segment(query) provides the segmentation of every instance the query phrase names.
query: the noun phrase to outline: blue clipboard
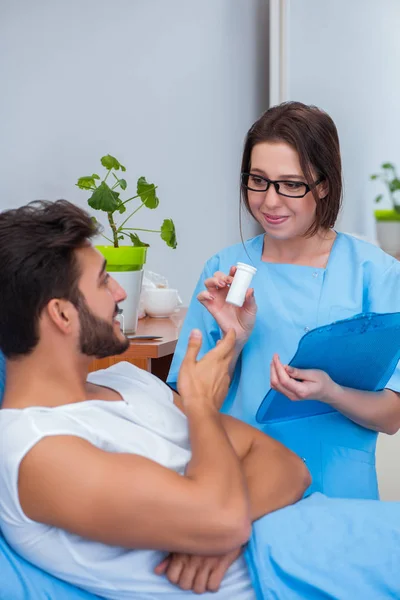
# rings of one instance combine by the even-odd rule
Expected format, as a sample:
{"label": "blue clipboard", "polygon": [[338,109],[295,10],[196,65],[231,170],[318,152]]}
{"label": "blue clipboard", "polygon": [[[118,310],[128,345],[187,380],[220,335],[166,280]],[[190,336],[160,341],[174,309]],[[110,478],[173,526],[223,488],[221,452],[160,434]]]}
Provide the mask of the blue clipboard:
{"label": "blue clipboard", "polygon": [[[320,369],[328,373],[333,380],[340,385],[361,390],[374,391],[383,389],[392,375],[400,359],[400,313],[379,314],[375,313],[364,313],[310,331],[302,337],[295,355],[289,364],[294,367],[308,369]],[[337,411],[329,405],[313,400],[294,402],[272,388],[261,403],[255,418],[260,423],[264,423],[296,419]]]}

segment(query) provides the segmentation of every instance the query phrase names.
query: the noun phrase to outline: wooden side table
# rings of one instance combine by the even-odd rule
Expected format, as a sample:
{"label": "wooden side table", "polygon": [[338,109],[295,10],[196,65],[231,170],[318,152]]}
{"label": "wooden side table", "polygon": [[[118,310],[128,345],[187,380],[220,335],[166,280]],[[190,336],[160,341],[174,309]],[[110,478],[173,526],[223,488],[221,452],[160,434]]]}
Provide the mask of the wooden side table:
{"label": "wooden side table", "polygon": [[95,359],[91,365],[90,371],[106,368],[121,361],[127,361],[156,375],[164,381],[166,380],[181,328],[183,323],[187,308],[181,308],[169,318],[152,318],[148,317],[139,320],[136,335],[153,335],[162,336],[161,340],[132,340],[129,347],[123,354],[102,359]]}

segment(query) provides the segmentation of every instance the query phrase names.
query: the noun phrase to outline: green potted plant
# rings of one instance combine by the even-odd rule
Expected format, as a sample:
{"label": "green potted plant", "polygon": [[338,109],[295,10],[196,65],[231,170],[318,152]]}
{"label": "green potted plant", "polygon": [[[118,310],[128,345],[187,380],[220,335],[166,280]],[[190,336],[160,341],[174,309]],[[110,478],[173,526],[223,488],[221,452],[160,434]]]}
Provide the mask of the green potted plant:
{"label": "green potted plant", "polygon": [[[377,235],[380,246],[388,253],[396,256],[400,256],[400,180],[397,173],[396,167],[391,163],[388,162],[381,165],[381,172],[371,175],[371,180],[379,180],[383,182],[387,189],[391,207],[386,209],[375,209],[374,213],[377,224]],[[375,197],[375,203],[380,203],[385,195],[381,193]]]}
{"label": "green potted plant", "polygon": [[[143,273],[143,269],[149,244],[140,239],[141,232],[158,233],[168,246],[175,249],[177,245],[175,227],[172,219],[165,219],[158,231],[130,226],[130,220],[141,208],[156,209],[160,203],[156,194],[157,186],[146,181],[145,177],[141,177],[137,180],[136,193],[126,199],[121,198],[120,194],[126,190],[128,186],[127,181],[121,175],[127,170],[116,158],[110,155],[102,156],[100,161],[105,171],[102,179],[97,173],[79,178],[76,184],[80,189],[92,192],[87,202],[92,209],[106,212],[110,231],[108,235],[102,233],[103,238],[110,244],[97,246],[100,251],[107,261],[107,269],[126,291],[129,296],[124,304],[124,320],[125,330],[131,332],[136,330],[139,303]],[[128,205],[136,200],[136,207],[132,210],[128,210]]]}

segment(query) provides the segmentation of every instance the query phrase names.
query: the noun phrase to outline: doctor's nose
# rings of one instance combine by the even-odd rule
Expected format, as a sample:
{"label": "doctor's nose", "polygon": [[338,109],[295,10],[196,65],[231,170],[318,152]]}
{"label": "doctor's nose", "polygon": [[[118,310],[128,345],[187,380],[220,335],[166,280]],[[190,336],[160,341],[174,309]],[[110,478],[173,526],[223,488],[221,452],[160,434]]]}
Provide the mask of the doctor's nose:
{"label": "doctor's nose", "polygon": [[274,208],[278,207],[282,205],[282,197],[278,194],[274,185],[270,183],[268,190],[264,192],[264,196],[263,200],[262,205],[271,209]]}

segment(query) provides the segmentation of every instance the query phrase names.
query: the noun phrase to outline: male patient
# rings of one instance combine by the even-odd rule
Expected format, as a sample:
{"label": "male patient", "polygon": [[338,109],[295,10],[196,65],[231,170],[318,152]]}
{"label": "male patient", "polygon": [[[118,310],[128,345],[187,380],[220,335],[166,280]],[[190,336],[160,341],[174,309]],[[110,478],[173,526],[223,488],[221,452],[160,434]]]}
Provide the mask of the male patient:
{"label": "male patient", "polygon": [[31,562],[62,579],[109,599],[183,598],[202,591],[205,598],[251,600],[255,597],[240,549],[250,536],[251,521],[300,499],[311,480],[302,460],[276,441],[258,431],[219,412],[229,385],[229,365],[235,349],[235,337],[232,331],[209,353],[197,362],[202,337],[193,331],[180,373],[177,394],[152,375],[124,362],[87,376],[92,359],[123,353],[129,344],[116,319],[118,304],[126,299],[126,293],[107,272],[104,259],[90,243],[98,228],[84,211],[66,201],[38,202],[0,214],[0,347],[7,359],[7,382],[0,418],[0,526],[10,545]]}

